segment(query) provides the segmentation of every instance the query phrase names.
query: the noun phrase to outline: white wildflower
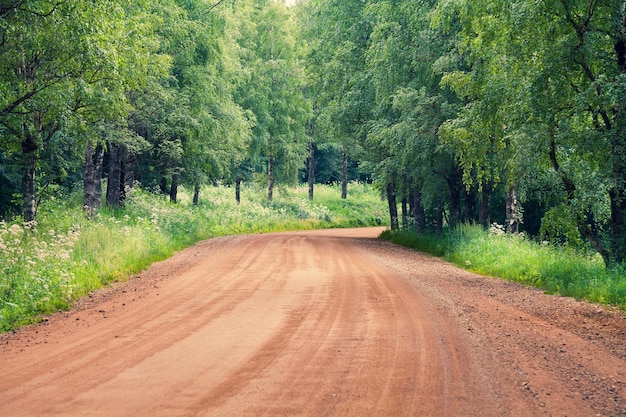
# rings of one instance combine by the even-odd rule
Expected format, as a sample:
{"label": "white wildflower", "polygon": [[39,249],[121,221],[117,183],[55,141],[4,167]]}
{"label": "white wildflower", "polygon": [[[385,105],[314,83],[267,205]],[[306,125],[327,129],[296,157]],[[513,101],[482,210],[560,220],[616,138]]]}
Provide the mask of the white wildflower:
{"label": "white wildflower", "polygon": [[14,225],[11,225],[9,229],[8,229],[11,234],[15,236],[20,234],[24,231],[22,229],[19,225],[15,224],[12,224]]}

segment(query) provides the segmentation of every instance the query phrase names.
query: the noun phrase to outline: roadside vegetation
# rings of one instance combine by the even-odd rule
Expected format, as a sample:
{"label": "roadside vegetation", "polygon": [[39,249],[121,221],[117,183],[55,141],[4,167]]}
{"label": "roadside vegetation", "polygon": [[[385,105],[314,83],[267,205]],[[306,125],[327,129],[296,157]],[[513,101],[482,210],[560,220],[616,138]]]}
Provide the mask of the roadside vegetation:
{"label": "roadside vegetation", "polygon": [[340,188],[332,186],[318,186],[315,201],[309,201],[307,188],[280,188],[272,202],[267,201],[264,189],[253,186],[242,188],[241,204],[236,204],[234,188],[224,186],[207,187],[202,190],[202,199],[197,206],[193,205],[191,193],[183,189],[178,204],[172,203],[164,196],[136,188],[128,195],[124,205],[118,208],[103,207],[89,220],[82,209],[82,195],[71,195],[66,198],[50,198],[41,204],[36,223],[0,222],[0,331],[6,331],[37,320],[44,314],[70,307],[74,300],[114,281],[121,281],[180,250],[201,240],[218,236],[251,233],[341,227],[371,226],[384,224],[386,206],[372,186],[354,183],[347,199],[340,199]]}
{"label": "roadside vegetation", "polygon": [[382,238],[398,244],[435,255],[453,263],[458,266],[480,274],[502,278],[541,288],[548,293],[572,297],[598,303],[614,305],[626,310],[626,271],[622,266],[606,267],[601,256],[594,251],[535,241],[522,234],[505,233],[503,226],[493,224],[488,231],[479,226],[459,225],[456,229],[440,233],[429,233],[419,234],[408,230],[388,231],[383,233]]}

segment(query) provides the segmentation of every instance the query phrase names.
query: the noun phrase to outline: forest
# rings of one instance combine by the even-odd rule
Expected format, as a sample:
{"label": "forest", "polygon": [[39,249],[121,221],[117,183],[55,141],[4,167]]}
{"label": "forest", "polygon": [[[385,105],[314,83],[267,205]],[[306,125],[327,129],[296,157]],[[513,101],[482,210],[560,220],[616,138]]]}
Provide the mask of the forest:
{"label": "forest", "polygon": [[289,6],[279,0],[3,0],[0,4],[0,217],[35,223],[39,204],[49,198],[81,192],[85,216],[95,216],[101,206],[123,206],[126,193],[135,186],[167,195],[175,203],[180,185],[193,190],[196,204],[205,185],[262,183],[272,201],[275,185],[308,183],[311,200],[317,183],[337,182],[345,199],[350,180],[374,182],[388,202],[391,227],[436,232],[463,224],[503,225],[509,234],[522,233],[543,242],[592,249],[609,265],[623,264],[626,256],[626,0],[305,0]]}

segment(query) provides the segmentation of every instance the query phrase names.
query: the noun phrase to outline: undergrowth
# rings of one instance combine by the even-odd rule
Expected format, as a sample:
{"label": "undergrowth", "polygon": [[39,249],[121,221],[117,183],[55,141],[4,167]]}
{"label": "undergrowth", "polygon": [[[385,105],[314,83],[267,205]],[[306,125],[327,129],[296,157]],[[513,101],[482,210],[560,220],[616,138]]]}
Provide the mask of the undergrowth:
{"label": "undergrowth", "polygon": [[385,231],[382,237],[395,243],[438,256],[461,267],[480,274],[498,277],[541,288],[549,293],[572,297],[598,303],[614,305],[626,310],[626,271],[623,266],[606,268],[601,257],[597,254],[533,241],[522,235],[505,234],[501,227],[493,225],[488,232],[477,226],[460,225],[456,229],[439,234],[420,234],[409,231]]}
{"label": "undergrowth", "polygon": [[271,203],[267,201],[265,190],[253,186],[243,187],[241,204],[236,203],[234,189],[226,186],[208,187],[202,190],[200,203],[194,207],[190,193],[183,189],[179,194],[179,203],[173,204],[165,197],[136,188],[129,193],[122,209],[101,208],[92,219],[88,219],[82,209],[82,196],[78,194],[45,201],[39,208],[37,223],[23,224],[18,220],[0,222],[0,331],[6,331],[37,320],[42,315],[71,306],[74,300],[114,281],[124,280],[153,263],[201,240],[223,235],[339,227],[370,226],[384,224],[386,209],[373,187],[356,183],[350,185],[350,196],[342,201],[338,187],[317,186],[314,202],[308,200],[308,189],[304,187],[279,189]]}

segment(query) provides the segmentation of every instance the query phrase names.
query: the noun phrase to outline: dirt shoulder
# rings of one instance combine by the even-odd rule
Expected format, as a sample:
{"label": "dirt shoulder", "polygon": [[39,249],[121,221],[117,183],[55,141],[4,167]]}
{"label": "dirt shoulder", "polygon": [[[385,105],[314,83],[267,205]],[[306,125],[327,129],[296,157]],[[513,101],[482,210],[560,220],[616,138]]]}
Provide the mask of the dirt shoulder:
{"label": "dirt shoulder", "polygon": [[425,415],[442,416],[626,416],[626,316],[623,312],[562,297],[548,296],[534,289],[465,272],[434,258],[375,239],[381,229],[377,228],[240,236],[215,239],[200,243],[149,269],[133,280],[93,294],[80,302],[74,310],[50,316],[44,323],[0,336],[0,415],[23,416],[125,416],[294,416],[403,416]]}
{"label": "dirt shoulder", "polygon": [[563,297],[548,295],[537,289],[493,278],[484,277],[461,270],[434,257],[377,241],[371,243],[378,260],[383,264],[409,278],[420,291],[439,301],[438,313],[446,317],[448,322],[457,324],[459,328],[489,359],[485,365],[503,380],[502,393],[511,398],[524,398],[524,402],[531,402],[546,415],[583,416],[587,415],[610,416],[626,415],[626,314],[620,310]]}

